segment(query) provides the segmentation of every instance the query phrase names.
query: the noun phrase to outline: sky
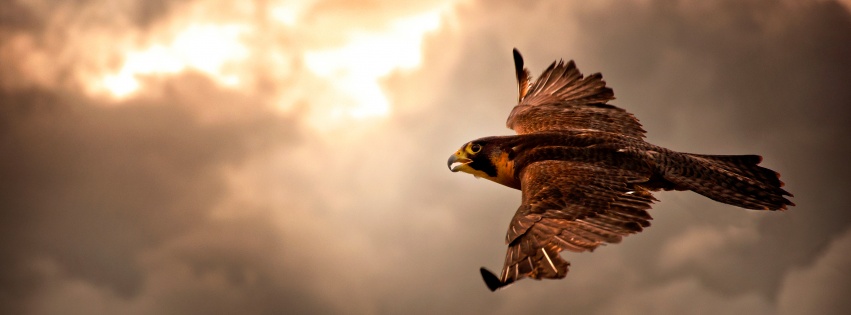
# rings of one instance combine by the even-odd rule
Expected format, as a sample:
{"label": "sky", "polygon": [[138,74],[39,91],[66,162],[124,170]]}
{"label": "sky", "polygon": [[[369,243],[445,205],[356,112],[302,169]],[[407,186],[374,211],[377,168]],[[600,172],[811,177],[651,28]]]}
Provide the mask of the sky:
{"label": "sky", "polygon": [[[0,314],[567,314],[846,314],[851,311],[851,213],[851,168],[847,162],[851,151],[851,2],[820,0],[697,0],[559,1],[407,0],[201,1],[3,0],[0,15]],[[751,211],[717,203],[691,192],[658,192],[650,229],[590,253],[564,253],[572,271],[562,280],[524,280],[494,294],[485,287],[477,268],[500,269],[505,253],[504,234],[520,198],[520,192],[446,169],[445,159],[465,142],[484,136],[512,134],[503,124],[517,97],[511,49],[520,49],[533,76],[557,59],[574,60],[585,74],[601,72],[618,99],[611,102],[637,115],[647,132],[647,141],[679,151],[712,154],[763,154],[763,165],[780,172],[797,205],[784,212]]]}

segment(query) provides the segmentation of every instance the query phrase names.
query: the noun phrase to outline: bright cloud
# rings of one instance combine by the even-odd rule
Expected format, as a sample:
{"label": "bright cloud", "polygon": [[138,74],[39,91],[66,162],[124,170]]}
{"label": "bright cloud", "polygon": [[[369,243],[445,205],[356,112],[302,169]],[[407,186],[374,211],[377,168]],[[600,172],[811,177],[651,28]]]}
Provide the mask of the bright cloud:
{"label": "bright cloud", "polygon": [[117,98],[121,98],[139,90],[141,86],[138,78],[148,75],[161,75],[174,74],[187,70],[198,71],[208,75],[221,85],[232,86],[239,84],[241,78],[233,71],[228,71],[225,66],[229,63],[239,62],[246,59],[249,51],[247,47],[240,42],[240,36],[246,31],[246,27],[239,25],[196,24],[188,27],[177,34],[172,42],[166,45],[156,44],[144,50],[131,52],[127,54],[123,65],[118,72],[104,76],[100,83],[101,87]]}
{"label": "bright cloud", "polygon": [[384,32],[361,32],[353,34],[343,46],[329,49],[307,52],[304,57],[307,68],[316,75],[329,80],[338,92],[343,94],[345,103],[332,109],[329,114],[334,117],[343,117],[361,118],[387,115],[391,106],[380,84],[380,79],[394,71],[414,68],[420,65],[423,35],[438,28],[441,18],[441,10],[435,10],[419,15],[396,20]]}

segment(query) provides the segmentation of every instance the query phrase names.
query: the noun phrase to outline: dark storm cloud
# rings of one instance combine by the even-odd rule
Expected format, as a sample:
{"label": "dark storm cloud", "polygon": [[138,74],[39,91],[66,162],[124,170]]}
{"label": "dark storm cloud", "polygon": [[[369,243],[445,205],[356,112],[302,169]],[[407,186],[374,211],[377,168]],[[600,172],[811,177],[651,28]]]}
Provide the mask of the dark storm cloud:
{"label": "dark storm cloud", "polygon": [[167,14],[172,8],[183,3],[188,3],[193,1],[164,1],[160,0],[146,1],[118,1],[105,4],[96,0],[84,0],[66,1],[60,4],[47,1],[28,1],[4,0],[0,2],[4,8],[0,13],[0,22],[3,26],[16,30],[40,30],[50,18],[55,18],[58,12],[67,11],[74,11],[78,14],[70,17],[78,17],[88,13],[98,18],[97,23],[106,23],[113,22],[117,19],[128,19],[139,27],[146,27]]}
{"label": "dark storm cloud", "polygon": [[3,1],[2,4],[4,6],[3,10],[0,10],[0,25],[6,30],[31,30],[39,26],[35,14],[31,9],[16,1]]}
{"label": "dark storm cloud", "polygon": [[[43,280],[26,267],[39,259],[54,260],[70,275],[108,288],[120,296],[129,297],[139,292],[143,276],[136,261],[138,253],[203,225],[210,209],[221,200],[226,188],[221,172],[224,165],[238,165],[245,157],[268,145],[267,136],[275,136],[275,143],[285,143],[294,137],[294,131],[284,119],[269,119],[258,113],[249,117],[228,116],[226,121],[206,122],[199,119],[197,111],[233,106],[215,102],[247,101],[219,93],[218,98],[193,101],[178,92],[165,99],[131,101],[125,104],[106,106],[73,94],[40,90],[6,91],[2,94],[2,175],[3,179],[0,200],[3,205],[3,266],[3,288],[27,288]],[[181,86],[197,80],[193,93],[215,94],[210,82],[190,75],[179,79]],[[21,291],[11,290],[3,304],[12,307],[27,300]]]}

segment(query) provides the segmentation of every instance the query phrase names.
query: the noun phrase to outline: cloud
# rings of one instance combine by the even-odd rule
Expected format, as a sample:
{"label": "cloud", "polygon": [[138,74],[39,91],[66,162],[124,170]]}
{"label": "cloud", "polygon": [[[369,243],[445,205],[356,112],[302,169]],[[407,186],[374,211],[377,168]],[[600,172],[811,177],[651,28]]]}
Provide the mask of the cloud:
{"label": "cloud", "polygon": [[[234,5],[216,1],[121,3],[108,6],[95,0],[52,6],[37,2],[12,2],[1,16],[0,139],[0,312],[17,314],[82,313],[165,314],[174,313],[518,313],[784,313],[822,305],[848,309],[820,287],[840,291],[849,281],[831,277],[833,268],[843,265],[849,219],[844,208],[851,171],[845,164],[849,94],[851,15],[839,2],[753,1],[699,3],[690,1],[572,2],[435,2],[263,1]],[[660,192],[649,230],[589,254],[565,254],[574,265],[562,281],[524,281],[497,293],[487,292],[476,270],[482,265],[496,270],[503,261],[505,229],[519,202],[519,192],[447,171],[443,162],[458,146],[477,137],[510,133],[503,124],[516,96],[510,48],[519,47],[534,75],[556,58],[575,59],[583,73],[602,72],[618,98],[614,103],[635,113],[648,131],[648,141],[682,151],[723,154],[759,153],[765,156],[765,165],[781,172],[798,206],[782,213],[744,211],[686,192]],[[343,49],[359,34],[391,40],[395,22],[437,10],[439,22],[431,31],[410,33],[419,64],[383,67],[380,75],[367,77],[391,106],[387,114],[360,118],[322,119],[353,100],[335,73],[350,69],[343,65],[324,77],[308,68],[308,54]],[[138,90],[119,99],[91,88],[92,83],[122,70],[134,54],[159,46],[170,52],[181,33],[198,25],[238,25],[244,32],[220,42],[245,49],[243,58],[225,58],[218,73],[190,66],[173,71],[137,72]],[[374,61],[392,60],[395,49],[378,49]],[[236,75],[238,84],[226,84],[219,75]]]}
{"label": "cloud", "polygon": [[851,286],[851,279],[844,272],[851,263],[848,254],[851,250],[851,230],[848,230],[834,239],[825,251],[812,265],[791,271],[785,279],[778,297],[780,314],[839,314],[851,308],[843,293],[848,291]]}
{"label": "cloud", "polygon": [[[749,226],[744,228],[731,228],[729,227],[722,231],[710,228],[700,228],[700,227],[689,229],[686,232],[667,243],[659,258],[660,268],[667,269],[676,268],[685,265],[691,266],[705,262],[711,265],[716,265],[723,258],[719,256],[726,252],[732,247],[753,245],[757,237],[757,233],[753,226]],[[726,267],[730,267],[728,264],[722,264]]]}
{"label": "cloud", "polygon": [[635,294],[624,295],[617,297],[606,306],[602,307],[600,314],[669,314],[673,313],[692,314],[771,314],[771,306],[764,300],[755,294],[751,294],[729,297],[721,295],[714,291],[706,289],[693,279],[682,279],[656,287],[646,287]]}
{"label": "cloud", "polygon": [[[38,90],[3,92],[2,122],[5,127],[2,158],[4,219],[3,225],[10,235],[4,239],[4,282],[39,283],[38,276],[27,265],[44,259],[59,265],[68,275],[110,288],[118,296],[133,296],[139,291],[144,277],[136,262],[138,252],[154,247],[202,224],[210,208],[217,204],[226,187],[221,174],[224,165],[237,165],[248,155],[262,150],[266,144],[257,136],[276,131],[280,144],[294,140],[294,132],[285,127],[286,119],[270,120],[262,116],[231,117],[225,122],[205,123],[194,112],[202,104],[182,103],[180,92],[168,100],[140,100],[113,107],[95,103],[77,95]],[[188,77],[181,80],[181,85],[196,79]],[[201,91],[211,83],[195,85]],[[205,106],[216,107],[206,99]]]}

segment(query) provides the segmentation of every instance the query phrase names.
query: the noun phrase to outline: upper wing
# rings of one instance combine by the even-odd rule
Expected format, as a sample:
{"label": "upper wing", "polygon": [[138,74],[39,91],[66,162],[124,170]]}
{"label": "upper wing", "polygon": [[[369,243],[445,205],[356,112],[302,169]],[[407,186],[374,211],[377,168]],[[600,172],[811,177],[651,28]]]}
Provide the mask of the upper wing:
{"label": "upper wing", "polygon": [[639,171],[632,171],[618,168],[612,163],[591,164],[573,161],[548,160],[532,163],[521,171],[522,203],[511,222],[506,238],[508,248],[503,269],[499,278],[483,268],[482,274],[489,288],[495,290],[525,277],[538,278],[563,278],[568,270],[569,263],[560,257],[559,253],[564,250],[580,252],[593,250],[602,243],[618,243],[623,236],[640,231],[649,225],[650,216],[646,211],[654,200],[650,192],[632,184],[647,181],[650,173]]}
{"label": "upper wing", "polygon": [[614,99],[614,93],[606,84],[599,72],[584,78],[571,59],[566,65],[563,61],[555,62],[548,67],[535,82],[532,82],[528,70],[524,68],[522,57],[515,48],[514,53],[515,68],[519,86],[519,104],[514,107],[507,120],[507,126],[520,134],[536,132],[572,129],[590,129],[618,133],[642,139],[645,132],[636,118],[625,110],[605,103]]}

